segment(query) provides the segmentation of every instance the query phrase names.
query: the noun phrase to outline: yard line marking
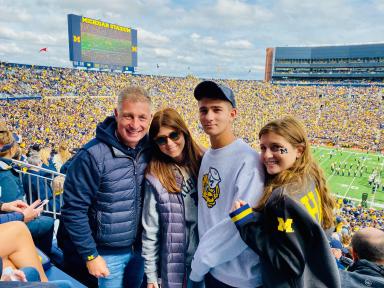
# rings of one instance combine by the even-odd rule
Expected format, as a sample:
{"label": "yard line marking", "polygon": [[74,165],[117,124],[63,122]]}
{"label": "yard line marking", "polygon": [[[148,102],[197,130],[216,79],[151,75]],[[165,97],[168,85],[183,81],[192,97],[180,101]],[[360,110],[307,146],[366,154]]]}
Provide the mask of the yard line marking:
{"label": "yard line marking", "polygon": [[357,177],[353,177],[353,178],[346,191],[343,197],[345,197],[348,193],[353,183],[356,178]]}

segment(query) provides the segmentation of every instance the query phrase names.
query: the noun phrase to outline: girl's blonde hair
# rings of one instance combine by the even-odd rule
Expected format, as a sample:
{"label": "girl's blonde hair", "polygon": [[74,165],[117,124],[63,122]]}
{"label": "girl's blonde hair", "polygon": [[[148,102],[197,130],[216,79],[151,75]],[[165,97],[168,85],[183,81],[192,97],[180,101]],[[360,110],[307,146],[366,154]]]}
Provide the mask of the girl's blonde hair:
{"label": "girl's blonde hair", "polygon": [[295,148],[300,147],[302,148],[302,152],[301,156],[297,158],[292,167],[281,172],[275,175],[268,175],[266,172],[267,178],[263,196],[256,209],[262,209],[266,204],[273,190],[279,187],[292,185],[296,187],[303,185],[307,185],[307,181],[310,180],[314,181],[319,193],[321,202],[322,214],[321,224],[324,229],[330,228],[333,224],[333,211],[336,204],[327,187],[325,178],[321,169],[314,159],[310,150],[310,146],[304,127],[299,121],[292,117],[286,117],[281,119],[275,120],[270,122],[261,129],[259,133],[259,139],[264,135],[270,133],[274,133],[283,137]]}

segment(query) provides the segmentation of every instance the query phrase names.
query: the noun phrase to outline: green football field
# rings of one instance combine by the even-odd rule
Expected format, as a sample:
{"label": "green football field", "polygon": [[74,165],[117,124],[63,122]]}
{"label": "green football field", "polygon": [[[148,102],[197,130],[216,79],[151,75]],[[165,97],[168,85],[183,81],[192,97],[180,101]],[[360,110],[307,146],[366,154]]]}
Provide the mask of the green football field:
{"label": "green football field", "polygon": [[83,50],[93,50],[101,52],[106,52],[127,53],[131,51],[131,41],[124,39],[117,39],[105,37],[98,35],[90,33],[82,33],[82,37],[81,46]]}
{"label": "green football field", "polygon": [[[312,152],[320,165],[324,171],[328,186],[333,194],[339,197],[355,200],[357,203],[361,203],[362,193],[367,193],[368,197],[367,201],[368,207],[384,208],[384,193],[383,189],[384,181],[384,156],[377,153],[369,153],[343,149],[335,149],[324,147],[320,147],[312,146]],[[371,179],[372,184],[369,183]],[[376,190],[375,186],[378,186]]]}

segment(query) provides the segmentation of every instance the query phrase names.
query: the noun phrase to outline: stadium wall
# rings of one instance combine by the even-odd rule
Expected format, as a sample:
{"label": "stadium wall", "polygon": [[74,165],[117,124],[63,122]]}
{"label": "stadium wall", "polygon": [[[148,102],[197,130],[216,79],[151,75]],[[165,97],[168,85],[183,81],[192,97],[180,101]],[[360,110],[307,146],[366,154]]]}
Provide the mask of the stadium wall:
{"label": "stadium wall", "polygon": [[[365,44],[361,45],[330,46],[308,47],[285,47],[267,48],[267,55],[272,51],[273,55],[267,56],[266,66],[266,74],[265,79],[268,79],[267,71],[272,70],[271,80],[282,80],[286,79],[303,80],[317,80],[321,79],[330,80],[360,80],[364,79],[369,80],[380,81],[384,80],[384,44]],[[271,69],[269,62],[273,58],[273,64]]]}
{"label": "stadium wall", "polygon": [[270,81],[272,77],[273,58],[274,52],[274,48],[267,48],[266,51],[266,57],[265,74],[265,78],[264,76],[265,81]]}

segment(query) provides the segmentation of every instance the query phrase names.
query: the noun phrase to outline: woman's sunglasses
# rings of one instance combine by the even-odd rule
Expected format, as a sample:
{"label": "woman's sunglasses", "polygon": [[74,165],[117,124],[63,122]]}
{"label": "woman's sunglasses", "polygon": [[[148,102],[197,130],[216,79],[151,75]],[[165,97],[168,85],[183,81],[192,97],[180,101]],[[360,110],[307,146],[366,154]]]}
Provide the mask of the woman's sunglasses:
{"label": "woman's sunglasses", "polygon": [[169,139],[173,141],[174,142],[180,139],[180,137],[181,133],[177,131],[170,132],[168,136],[160,136],[155,138],[154,140],[157,145],[163,145],[167,144],[167,139]]}

